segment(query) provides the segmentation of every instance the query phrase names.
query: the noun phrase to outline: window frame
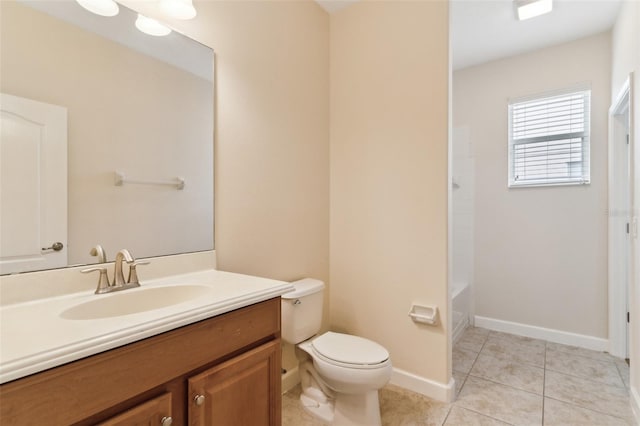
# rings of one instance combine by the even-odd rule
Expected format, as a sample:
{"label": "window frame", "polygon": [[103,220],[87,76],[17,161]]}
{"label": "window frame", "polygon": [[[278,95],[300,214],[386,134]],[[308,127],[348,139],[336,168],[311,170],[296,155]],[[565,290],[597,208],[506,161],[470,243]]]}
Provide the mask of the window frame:
{"label": "window frame", "polygon": [[[590,146],[591,138],[591,100],[592,92],[591,87],[584,85],[518,98],[508,99],[508,124],[508,188],[586,185],[591,184]],[[551,135],[524,138],[519,142],[515,142],[513,138],[513,109],[515,105],[543,101],[565,96],[579,94],[585,98],[584,113],[584,130],[579,132],[570,132]],[[520,145],[525,145],[529,143],[558,141],[574,139],[581,138],[581,152],[582,156],[580,173],[579,177],[533,179],[518,181],[515,175],[515,146]]]}

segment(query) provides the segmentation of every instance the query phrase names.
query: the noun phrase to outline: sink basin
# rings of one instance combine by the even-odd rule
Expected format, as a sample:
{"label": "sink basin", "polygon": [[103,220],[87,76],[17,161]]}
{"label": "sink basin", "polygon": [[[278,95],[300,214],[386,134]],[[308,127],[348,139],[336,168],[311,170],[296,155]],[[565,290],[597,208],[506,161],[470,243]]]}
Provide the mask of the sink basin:
{"label": "sink basin", "polygon": [[139,313],[167,307],[199,298],[213,295],[213,289],[207,286],[199,285],[177,285],[173,286],[153,287],[142,287],[105,295],[98,295],[92,300],[76,305],[65,310],[60,314],[61,318],[72,320],[88,320],[101,319]]}

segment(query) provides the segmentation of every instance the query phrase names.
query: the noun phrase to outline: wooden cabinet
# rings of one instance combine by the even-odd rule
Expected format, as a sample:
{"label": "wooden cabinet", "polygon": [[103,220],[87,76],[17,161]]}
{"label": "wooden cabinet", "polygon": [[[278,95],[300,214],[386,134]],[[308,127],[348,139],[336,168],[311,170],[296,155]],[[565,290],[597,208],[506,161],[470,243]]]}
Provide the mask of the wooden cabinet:
{"label": "wooden cabinet", "polygon": [[[281,395],[280,361],[280,298],[274,298],[118,348],[0,385],[0,425],[93,425],[103,423],[107,425],[160,425],[167,405],[174,426],[193,424],[234,426],[255,425],[280,426]],[[200,407],[194,400],[196,390],[206,397]],[[256,421],[245,420],[254,410]]]}
{"label": "wooden cabinet", "polygon": [[171,393],[166,393],[161,396],[141,404],[113,417],[106,421],[99,424],[99,426],[171,426],[173,422],[171,415]]}
{"label": "wooden cabinet", "polygon": [[191,400],[188,411],[189,426],[228,425],[244,425],[259,426],[280,425],[280,410],[275,408],[280,407],[280,388],[274,385],[279,379],[280,374],[278,359],[280,355],[278,342],[270,342],[189,379],[189,396]]}

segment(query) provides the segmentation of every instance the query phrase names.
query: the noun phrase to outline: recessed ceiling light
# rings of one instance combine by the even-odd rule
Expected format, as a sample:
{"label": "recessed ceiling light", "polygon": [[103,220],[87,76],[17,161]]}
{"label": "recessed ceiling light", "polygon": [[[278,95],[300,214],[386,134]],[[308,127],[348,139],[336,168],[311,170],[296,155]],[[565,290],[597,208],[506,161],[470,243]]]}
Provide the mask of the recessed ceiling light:
{"label": "recessed ceiling light", "polygon": [[136,19],[135,26],[141,31],[149,35],[156,36],[165,36],[171,33],[171,29],[162,24],[155,20],[140,14],[138,14],[138,18]]}
{"label": "recessed ceiling light", "polygon": [[109,17],[117,15],[119,12],[119,6],[115,1],[111,0],[75,0],[78,4],[87,10],[95,14]]}
{"label": "recessed ceiling light", "polygon": [[551,12],[553,6],[552,4],[552,0],[515,0],[515,3],[517,11],[517,16],[519,20],[524,20],[538,16],[546,13]]}
{"label": "recessed ceiling light", "polygon": [[177,19],[183,19],[181,20],[191,19],[195,17],[197,12],[193,5],[192,0],[160,0],[159,8],[168,16]]}

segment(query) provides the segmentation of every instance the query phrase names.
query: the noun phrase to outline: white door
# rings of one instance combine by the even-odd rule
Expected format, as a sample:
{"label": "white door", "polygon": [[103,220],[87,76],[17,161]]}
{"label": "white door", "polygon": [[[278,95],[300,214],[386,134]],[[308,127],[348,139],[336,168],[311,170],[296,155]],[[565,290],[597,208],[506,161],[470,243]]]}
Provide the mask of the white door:
{"label": "white door", "polygon": [[61,267],[67,266],[67,108],[0,93],[0,274],[4,274]]}

